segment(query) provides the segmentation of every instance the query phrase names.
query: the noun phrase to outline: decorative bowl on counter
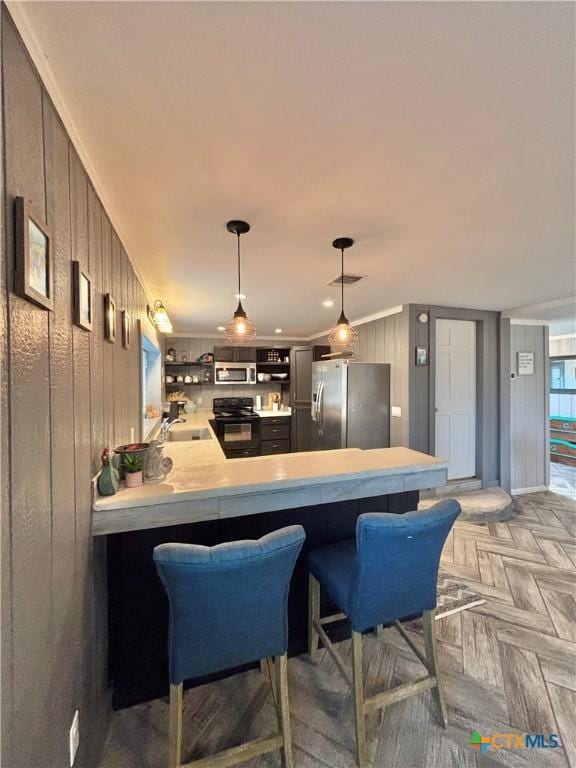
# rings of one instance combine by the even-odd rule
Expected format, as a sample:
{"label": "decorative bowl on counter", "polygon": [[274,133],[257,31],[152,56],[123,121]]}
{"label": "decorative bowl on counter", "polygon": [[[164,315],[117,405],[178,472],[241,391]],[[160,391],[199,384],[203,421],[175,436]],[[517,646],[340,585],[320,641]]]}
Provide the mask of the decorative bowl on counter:
{"label": "decorative bowl on counter", "polygon": [[114,452],[121,455],[130,454],[139,454],[144,455],[150,446],[150,442],[135,443],[137,442],[115,447]]}

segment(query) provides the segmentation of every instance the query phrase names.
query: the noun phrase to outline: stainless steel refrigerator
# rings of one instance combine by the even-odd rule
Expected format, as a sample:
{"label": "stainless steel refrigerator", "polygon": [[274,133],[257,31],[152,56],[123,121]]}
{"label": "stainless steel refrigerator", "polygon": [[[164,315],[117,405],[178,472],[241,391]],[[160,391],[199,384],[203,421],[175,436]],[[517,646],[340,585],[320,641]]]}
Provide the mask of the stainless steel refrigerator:
{"label": "stainless steel refrigerator", "polygon": [[367,363],[339,359],[312,363],[311,447],[313,451],[344,448],[371,448],[390,447],[390,365],[382,363]]}

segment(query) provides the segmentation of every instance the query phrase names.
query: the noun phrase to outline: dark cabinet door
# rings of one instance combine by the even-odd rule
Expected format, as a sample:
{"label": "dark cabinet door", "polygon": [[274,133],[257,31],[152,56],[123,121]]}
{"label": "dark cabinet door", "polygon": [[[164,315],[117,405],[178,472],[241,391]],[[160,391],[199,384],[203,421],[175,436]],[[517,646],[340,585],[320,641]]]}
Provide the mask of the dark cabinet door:
{"label": "dark cabinet door", "polygon": [[307,451],[311,450],[311,404],[298,406],[292,408],[291,430],[291,448],[293,452]]}
{"label": "dark cabinet door", "polygon": [[269,424],[265,423],[261,425],[261,437],[263,441],[268,440],[273,440],[290,439],[290,424],[288,421],[284,424]]}
{"label": "dark cabinet door", "polygon": [[319,361],[323,359],[323,355],[330,354],[331,350],[331,346],[317,345],[313,346],[313,361]]}
{"label": "dark cabinet door", "polygon": [[265,456],[270,455],[286,453],[290,452],[290,441],[287,439],[275,441],[271,440],[262,442],[261,449],[261,455]]}
{"label": "dark cabinet door", "polygon": [[234,347],[235,356],[234,360],[237,362],[256,362],[256,348],[250,347]]}
{"label": "dark cabinet door", "polygon": [[214,354],[216,362],[234,362],[235,358],[234,359],[235,347],[214,347]]}
{"label": "dark cabinet door", "polygon": [[312,376],[312,367],[313,351],[311,347],[293,347],[291,353],[291,368],[290,373],[292,385],[292,406],[311,402]]}

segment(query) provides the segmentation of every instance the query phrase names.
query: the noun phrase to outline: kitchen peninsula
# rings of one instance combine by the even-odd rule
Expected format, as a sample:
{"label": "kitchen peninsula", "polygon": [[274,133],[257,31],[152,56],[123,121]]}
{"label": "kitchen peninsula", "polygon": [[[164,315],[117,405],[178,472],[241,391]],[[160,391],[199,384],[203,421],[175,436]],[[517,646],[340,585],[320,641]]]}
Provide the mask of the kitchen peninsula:
{"label": "kitchen peninsula", "polygon": [[152,563],[152,549],[160,543],[175,541],[211,545],[226,541],[258,537],[283,526],[298,523],[304,526],[307,537],[304,551],[293,577],[290,601],[290,653],[305,651],[307,596],[305,554],[308,548],[355,536],[356,518],[363,512],[383,511],[402,513],[416,508],[420,490],[443,485],[446,480],[446,461],[402,447],[370,450],[350,449],[284,454],[232,460],[226,459],[210,425],[209,412],[187,415],[184,423],[173,425],[166,452],[174,460],[174,469],[165,481],[132,489],[121,489],[115,496],[94,498],[92,526],[93,536],[108,536],[109,569],[108,580],[109,598],[110,672],[114,682],[114,706],[120,708],[166,693],[166,665],[167,602]]}

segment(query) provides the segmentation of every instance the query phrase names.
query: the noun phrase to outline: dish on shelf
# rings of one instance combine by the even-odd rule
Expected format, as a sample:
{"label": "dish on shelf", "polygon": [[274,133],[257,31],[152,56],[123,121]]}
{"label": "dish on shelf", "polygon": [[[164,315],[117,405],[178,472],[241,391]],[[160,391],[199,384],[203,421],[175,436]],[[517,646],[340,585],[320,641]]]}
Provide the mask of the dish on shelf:
{"label": "dish on shelf", "polygon": [[274,373],[276,374],[271,374],[272,378],[273,379],[278,380],[282,380],[287,379],[288,375],[288,373]]}

